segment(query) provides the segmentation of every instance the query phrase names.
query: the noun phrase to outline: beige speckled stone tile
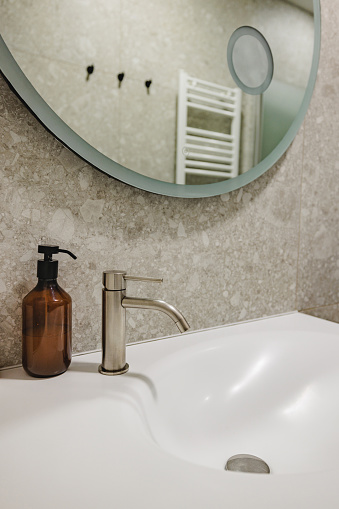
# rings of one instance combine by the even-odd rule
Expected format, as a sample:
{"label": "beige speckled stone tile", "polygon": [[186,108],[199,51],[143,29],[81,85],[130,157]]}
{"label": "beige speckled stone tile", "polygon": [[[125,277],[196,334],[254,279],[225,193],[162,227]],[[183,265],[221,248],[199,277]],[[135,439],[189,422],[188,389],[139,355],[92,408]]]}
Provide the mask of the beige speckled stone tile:
{"label": "beige speckled stone tile", "polygon": [[139,79],[148,79],[147,76],[160,84],[176,90],[178,86],[178,70],[182,69],[194,76],[223,83],[226,77],[229,85],[233,87],[233,83],[227,71],[225,54],[229,38],[231,34],[230,30],[235,21],[230,19],[231,10],[228,10],[228,25],[224,23],[220,16],[226,16],[224,3],[218,0],[211,3],[198,1],[193,3],[182,0],[177,0],[170,2],[151,1],[146,4],[135,0],[123,1],[122,8],[121,56],[122,65],[128,68],[133,77]]}
{"label": "beige speckled stone tile", "polygon": [[[129,283],[129,295],[161,298],[179,307],[195,330],[202,328],[285,312],[296,309],[296,295],[301,177],[304,136],[302,129],[290,148],[273,169],[243,189],[218,197],[190,200],[162,197],[134,189],[100,173],[71,153],[52,137],[20,103],[4,82],[0,79],[0,323],[0,366],[16,365],[21,359],[21,299],[36,283],[37,243],[56,243],[74,252],[78,260],[59,255],[59,284],[72,295],[74,308],[73,341],[76,352],[90,350],[100,345],[101,325],[101,274],[104,269],[122,268],[132,274],[163,277],[165,282],[161,285]],[[304,172],[300,254],[299,259],[299,301],[303,307],[337,304],[335,270],[337,249],[335,228],[337,224],[336,142],[330,129],[331,121],[337,122],[334,106],[339,96],[336,73],[337,57],[335,51],[337,20],[334,0],[323,0],[322,5],[326,36],[319,81],[306,125],[305,152],[307,156]],[[128,342],[177,333],[174,323],[164,315],[150,311],[128,310]],[[321,149],[312,148],[315,139]],[[323,171],[330,177],[324,181]]]}
{"label": "beige speckled stone tile", "polygon": [[[122,3],[121,20],[121,62],[135,79],[146,79],[147,75],[162,84],[177,89],[178,69],[183,69],[192,76],[230,86],[235,86],[226,64],[226,55],[229,38],[235,29],[244,25],[254,26],[264,34],[272,48],[275,65],[275,78],[302,86],[307,82],[312,52],[312,18],[303,11],[282,1],[268,0],[257,2],[250,0],[233,0],[226,3],[222,0],[188,2],[184,0],[174,0],[170,3],[150,0],[146,4],[136,0],[126,0]],[[294,54],[293,60],[286,57]]]}
{"label": "beige speckled stone tile", "polygon": [[119,135],[120,147],[118,162],[131,169],[149,177],[169,182],[174,182],[175,166],[176,115],[176,92],[168,88],[163,88],[156,83],[151,85],[149,95],[143,80],[132,80],[127,77],[120,90],[120,131]]}
{"label": "beige speckled stone tile", "polygon": [[338,200],[339,190],[339,172],[337,131],[339,127],[338,99],[339,95],[339,78],[338,74],[339,58],[337,50],[339,39],[337,28],[339,21],[339,15],[336,2],[323,0],[322,5],[323,28],[322,33],[322,44],[319,75],[311,105],[305,121],[305,137],[302,193],[300,248],[298,284],[298,310],[339,303],[339,204]]}
{"label": "beige speckled stone tile", "polygon": [[119,104],[120,96],[118,88],[118,81],[112,72],[106,72],[96,69],[87,82],[86,77],[86,66],[64,62],[23,52],[17,50],[15,54],[17,62],[30,81],[36,84],[36,89],[42,97],[67,125],[90,144],[112,159],[117,160],[119,153],[119,137],[120,125]]}
{"label": "beige speckled stone tile", "polygon": [[[36,282],[36,250],[38,242],[56,243],[73,251],[79,258],[75,261],[60,255],[59,282],[72,296],[74,307],[73,341],[75,351],[86,351],[100,346],[101,328],[101,278],[103,269],[122,268],[133,274],[164,277],[164,285],[130,284],[128,293],[164,299],[180,308],[193,328],[197,329],[287,311],[294,308],[296,271],[299,194],[298,183],[300,179],[302,132],[277,166],[260,179],[239,191],[219,197],[190,200],[162,197],[134,189],[104,175],[87,165],[54,140],[25,109],[1,80],[1,172],[1,192],[2,196],[0,230],[2,247],[0,258],[1,366],[20,363],[21,298]],[[134,341],[176,333],[176,328],[168,317],[150,311],[128,310],[128,341]]]}
{"label": "beige speckled stone tile", "polygon": [[97,2],[60,0],[38,1],[22,0],[20,4],[6,0],[0,0],[0,33],[15,55],[15,49],[21,49],[31,54],[69,63],[81,65],[85,68],[93,63],[103,70],[112,70],[111,65],[115,63],[119,50],[120,0],[95,0]]}

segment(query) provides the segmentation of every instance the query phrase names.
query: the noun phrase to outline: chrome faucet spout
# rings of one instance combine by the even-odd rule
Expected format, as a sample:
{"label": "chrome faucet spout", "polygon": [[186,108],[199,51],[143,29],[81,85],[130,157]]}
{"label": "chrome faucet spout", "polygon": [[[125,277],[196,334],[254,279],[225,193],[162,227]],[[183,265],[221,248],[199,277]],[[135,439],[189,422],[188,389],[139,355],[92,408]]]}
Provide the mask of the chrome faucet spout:
{"label": "chrome faucet spout", "polygon": [[164,312],[174,321],[180,332],[184,332],[189,329],[189,325],[183,316],[177,308],[161,300],[126,297],[126,281],[132,280],[137,281],[162,282],[161,279],[144,278],[127,275],[125,271],[112,270],[103,272],[103,281],[102,334],[102,363],[99,367],[99,373],[107,375],[116,375],[126,373],[130,367],[126,362],[126,337],[125,333],[126,325],[126,308],[152,309],[158,311]]}
{"label": "chrome faucet spout", "polygon": [[188,330],[190,327],[188,323],[180,311],[176,307],[161,300],[147,299],[140,298],[124,297],[121,304],[125,308],[129,308],[150,309],[163,312],[169,316],[174,322],[177,326],[180,332],[182,333]]}

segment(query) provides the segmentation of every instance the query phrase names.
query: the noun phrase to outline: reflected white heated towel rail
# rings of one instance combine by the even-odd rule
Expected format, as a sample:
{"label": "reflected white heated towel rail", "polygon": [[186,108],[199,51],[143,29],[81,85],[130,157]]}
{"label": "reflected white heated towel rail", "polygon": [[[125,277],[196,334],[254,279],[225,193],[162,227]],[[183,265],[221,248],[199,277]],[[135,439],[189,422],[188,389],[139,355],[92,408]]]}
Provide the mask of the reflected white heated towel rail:
{"label": "reflected white heated towel rail", "polygon": [[[176,184],[186,184],[186,175],[193,175],[215,177],[225,179],[232,178],[238,175],[239,169],[240,128],[241,122],[241,90],[237,88],[228,88],[211,82],[205,81],[188,76],[184,71],[180,71],[178,101],[177,126],[176,180]],[[227,117],[231,127],[229,134],[188,126],[188,108],[193,108]]]}

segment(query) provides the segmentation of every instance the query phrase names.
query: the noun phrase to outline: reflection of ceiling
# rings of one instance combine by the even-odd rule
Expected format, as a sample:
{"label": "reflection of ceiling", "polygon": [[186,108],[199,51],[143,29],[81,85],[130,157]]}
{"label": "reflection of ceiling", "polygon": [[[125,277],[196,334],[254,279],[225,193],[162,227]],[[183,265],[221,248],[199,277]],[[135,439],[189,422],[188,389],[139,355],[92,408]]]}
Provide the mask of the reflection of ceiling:
{"label": "reflection of ceiling", "polygon": [[313,13],[313,0],[284,0],[291,4],[295,5],[300,8],[305,10],[311,13]]}

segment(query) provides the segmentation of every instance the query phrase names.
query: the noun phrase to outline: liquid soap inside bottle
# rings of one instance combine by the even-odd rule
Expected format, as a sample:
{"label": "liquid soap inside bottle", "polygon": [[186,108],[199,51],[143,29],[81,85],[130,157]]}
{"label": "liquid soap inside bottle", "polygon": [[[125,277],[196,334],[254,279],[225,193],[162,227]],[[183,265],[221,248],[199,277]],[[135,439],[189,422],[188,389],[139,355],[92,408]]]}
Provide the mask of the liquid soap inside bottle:
{"label": "liquid soap inside bottle", "polygon": [[29,375],[39,377],[54,376],[66,372],[71,362],[72,305],[71,298],[65,291],[60,288],[56,280],[39,280],[37,286],[23,299],[23,355],[22,360],[24,368]]}
{"label": "liquid soap inside bottle", "polygon": [[[23,299],[22,308],[22,361],[25,371],[30,375],[36,377],[49,377],[58,375],[66,371],[71,363],[72,345],[72,301],[70,295],[57,284],[57,261],[53,260],[49,252],[47,258],[38,261],[38,285]],[[59,249],[55,246],[39,246],[39,251],[45,248]]]}

